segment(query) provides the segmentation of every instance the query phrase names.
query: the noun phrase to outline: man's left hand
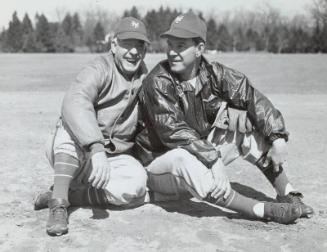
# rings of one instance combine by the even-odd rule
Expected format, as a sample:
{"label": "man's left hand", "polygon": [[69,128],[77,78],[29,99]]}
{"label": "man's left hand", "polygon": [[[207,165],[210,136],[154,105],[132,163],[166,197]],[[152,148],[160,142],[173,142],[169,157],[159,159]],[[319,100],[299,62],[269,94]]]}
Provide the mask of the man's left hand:
{"label": "man's left hand", "polygon": [[279,138],[274,141],[273,140],[272,146],[268,152],[267,155],[268,158],[272,161],[273,165],[274,172],[279,172],[280,166],[286,161],[288,153],[287,149],[287,145],[284,138]]}

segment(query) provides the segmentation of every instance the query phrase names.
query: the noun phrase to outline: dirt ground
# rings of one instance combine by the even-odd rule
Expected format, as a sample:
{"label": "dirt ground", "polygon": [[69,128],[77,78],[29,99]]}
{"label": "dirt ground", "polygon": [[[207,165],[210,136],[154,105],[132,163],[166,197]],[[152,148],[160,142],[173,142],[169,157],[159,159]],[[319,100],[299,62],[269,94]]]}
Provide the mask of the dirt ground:
{"label": "dirt ground", "polygon": [[[148,204],[135,209],[124,210],[114,209],[109,210],[86,208],[71,209],[70,214],[69,234],[59,237],[49,237],[44,230],[49,210],[33,211],[33,200],[36,194],[47,189],[52,182],[52,172],[44,156],[44,144],[48,136],[54,129],[55,122],[59,114],[61,101],[64,94],[63,87],[52,86],[58,82],[69,79],[76,73],[76,69],[94,56],[82,56],[83,60],[73,67],[67,69],[76,59],[70,60],[68,56],[54,56],[56,64],[39,62],[44,56],[10,58],[12,56],[0,56],[0,154],[0,177],[1,181],[0,200],[0,251],[16,251],[20,252],[39,251],[284,251],[327,251],[327,169],[326,165],[327,151],[326,134],[327,118],[327,89],[322,82],[324,73],[319,72],[321,80],[313,79],[312,73],[318,72],[320,65],[315,69],[311,69],[304,81],[309,82],[310,78],[317,91],[306,94],[302,91],[288,86],[290,93],[272,92],[267,95],[283,113],[291,136],[289,144],[289,160],[287,168],[288,176],[293,183],[305,196],[305,202],[312,206],[316,213],[312,219],[301,219],[292,225],[285,225],[249,220],[240,215],[195,200],[165,203],[160,205]],[[259,199],[275,198],[275,192],[259,171],[240,159],[227,168],[234,188],[249,196]],[[299,74],[305,63],[301,61],[298,67],[293,67]],[[291,72],[288,72],[289,83],[296,82]],[[233,61],[228,55],[224,57],[228,60]],[[327,62],[326,57],[320,61]],[[294,62],[300,60],[291,58]],[[49,70],[52,66],[55,72]],[[59,60],[64,64],[58,65]],[[269,61],[269,56],[264,60]]]}

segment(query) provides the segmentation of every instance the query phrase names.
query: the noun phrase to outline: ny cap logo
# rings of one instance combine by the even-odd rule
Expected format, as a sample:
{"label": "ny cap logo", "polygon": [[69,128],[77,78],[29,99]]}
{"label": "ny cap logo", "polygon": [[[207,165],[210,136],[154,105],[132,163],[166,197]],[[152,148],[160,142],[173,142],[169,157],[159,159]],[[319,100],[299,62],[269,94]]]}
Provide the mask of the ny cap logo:
{"label": "ny cap logo", "polygon": [[184,17],[183,15],[176,17],[175,22],[176,23],[178,23],[182,21]]}
{"label": "ny cap logo", "polygon": [[132,21],[131,24],[136,30],[139,26],[139,23],[135,21]]}

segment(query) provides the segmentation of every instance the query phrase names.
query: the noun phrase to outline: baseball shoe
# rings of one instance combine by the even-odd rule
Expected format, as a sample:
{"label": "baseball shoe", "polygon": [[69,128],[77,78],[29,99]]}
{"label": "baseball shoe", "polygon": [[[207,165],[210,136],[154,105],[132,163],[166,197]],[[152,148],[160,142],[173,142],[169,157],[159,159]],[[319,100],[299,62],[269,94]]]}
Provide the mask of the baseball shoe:
{"label": "baseball shoe", "polygon": [[67,208],[69,205],[68,201],[64,199],[56,198],[58,199],[51,199],[49,202],[49,216],[46,228],[47,233],[51,236],[59,236],[67,233],[68,231],[68,217]]}
{"label": "baseball shoe", "polygon": [[301,211],[301,217],[311,218],[313,216],[314,212],[313,208],[305,204],[304,204],[302,200],[303,196],[300,192],[290,192],[290,193],[284,196],[280,196],[278,195],[276,199],[277,199],[278,202],[283,203],[289,203],[294,204],[299,206]]}
{"label": "baseball shoe", "polygon": [[269,221],[271,221],[283,224],[288,224],[292,223],[301,216],[301,210],[299,206],[294,204],[285,203],[281,203],[265,202],[265,216],[263,217]]}
{"label": "baseball shoe", "polygon": [[45,191],[47,192],[41,193],[36,197],[36,198],[34,202],[34,210],[39,210],[43,209],[48,208],[48,204],[52,196],[52,191]]}

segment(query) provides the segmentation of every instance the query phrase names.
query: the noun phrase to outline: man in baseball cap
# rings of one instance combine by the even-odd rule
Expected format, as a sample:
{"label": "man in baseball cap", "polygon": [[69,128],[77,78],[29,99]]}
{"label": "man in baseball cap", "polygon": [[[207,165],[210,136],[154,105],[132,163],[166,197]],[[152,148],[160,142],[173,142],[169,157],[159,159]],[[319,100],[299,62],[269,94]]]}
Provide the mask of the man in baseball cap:
{"label": "man in baseball cap", "polygon": [[[140,94],[140,105],[146,128],[137,136],[136,151],[146,168],[148,175],[148,187],[155,192],[178,197],[184,194],[191,194],[195,197],[244,214],[249,217],[269,220],[285,224],[293,223],[298,217],[308,217],[313,214],[313,209],[302,202],[300,193],[295,191],[286,176],[283,166],[286,156],[286,143],[288,136],[282,115],[267,98],[252,86],[248,78],[243,74],[216,62],[209,63],[203,56],[206,38],[206,24],[191,11],[175,18],[167,32],[163,33],[162,37],[167,38],[167,59],[159,63],[145,78]],[[224,167],[240,156],[260,169],[276,189],[278,203],[262,202],[246,197],[232,189]],[[223,123],[218,123],[220,117],[227,119]]]}
{"label": "man in baseball cap", "polygon": [[[147,71],[144,61],[146,47],[149,42],[144,24],[140,20],[130,17],[126,17],[120,21],[115,31],[115,35],[111,42],[111,50],[105,55],[98,57],[81,71],[64,97],[61,116],[57,124],[55,133],[50,142],[47,152],[47,156],[54,171],[54,177],[53,190],[40,194],[35,201],[35,210],[49,207],[49,217],[46,228],[48,234],[54,236],[62,235],[68,232],[68,222],[67,207],[72,206],[100,206],[105,207],[109,205],[128,206],[136,206],[145,202],[147,176],[143,167],[131,154],[138,119],[137,94]],[[71,188],[72,180],[77,187]]]}

